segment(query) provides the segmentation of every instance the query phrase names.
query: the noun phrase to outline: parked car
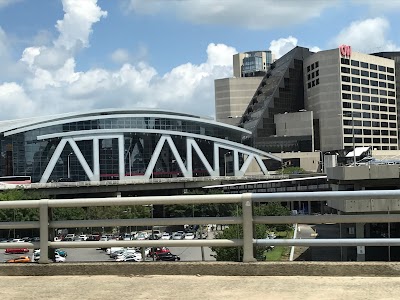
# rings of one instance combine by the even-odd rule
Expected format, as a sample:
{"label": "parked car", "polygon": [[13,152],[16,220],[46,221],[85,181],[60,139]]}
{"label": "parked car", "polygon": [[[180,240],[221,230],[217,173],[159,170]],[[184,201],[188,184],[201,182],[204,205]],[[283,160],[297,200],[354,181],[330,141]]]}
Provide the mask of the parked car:
{"label": "parked car", "polygon": [[148,234],[145,232],[141,232],[137,234],[136,239],[139,240],[144,240],[148,239]]}
{"label": "parked car", "polygon": [[154,239],[160,239],[162,235],[161,231],[159,230],[153,230],[152,232],[152,236],[153,235],[156,237],[158,237]]}
{"label": "parked car", "polygon": [[172,239],[175,240],[180,240],[184,239],[184,234],[181,232],[177,232],[173,234]]}
{"label": "parked car", "polygon": [[186,232],[184,239],[187,240],[191,240],[195,239],[195,234],[192,232],[188,232],[187,234]]}
{"label": "parked car", "polygon": [[29,252],[29,249],[27,248],[7,248],[5,251],[6,254],[18,254],[25,253]]}
{"label": "parked car", "polygon": [[152,257],[154,255],[152,254],[157,255],[163,253],[168,253],[171,251],[166,247],[156,247],[158,248],[153,248],[149,251],[148,256]]}
{"label": "parked car", "polygon": [[164,232],[161,237],[162,240],[169,240],[173,237],[169,234],[171,233]]}
{"label": "parked car", "polygon": [[56,253],[54,260],[56,263],[63,262],[67,261],[66,260],[66,258],[61,256],[57,254]]}
{"label": "parked car", "polygon": [[86,241],[99,241],[101,237],[99,236],[101,235],[89,235]]}
{"label": "parked car", "polygon": [[67,257],[67,252],[64,250],[59,249],[55,249],[55,253],[61,256],[62,257]]}
{"label": "parked car", "polygon": [[180,261],[180,257],[177,255],[175,255],[170,252],[165,252],[167,253],[161,253],[157,255],[156,256],[156,260],[159,261]]}
{"label": "parked car", "polygon": [[27,263],[31,262],[31,259],[29,257],[25,256],[20,256],[20,257],[13,259],[8,260],[5,262],[10,263]]}
{"label": "parked car", "polygon": [[79,238],[79,240],[83,241],[87,241],[88,237],[87,235],[80,235]]}

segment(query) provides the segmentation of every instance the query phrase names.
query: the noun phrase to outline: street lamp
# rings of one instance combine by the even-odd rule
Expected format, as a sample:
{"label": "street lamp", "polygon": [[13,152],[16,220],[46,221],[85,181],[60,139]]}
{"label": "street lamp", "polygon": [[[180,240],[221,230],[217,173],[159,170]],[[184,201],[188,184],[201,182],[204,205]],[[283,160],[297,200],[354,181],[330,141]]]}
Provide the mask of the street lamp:
{"label": "street lamp", "polygon": [[67,161],[68,178],[70,178],[70,156],[74,153],[72,152],[68,154]]}
{"label": "street lamp", "polygon": [[225,172],[224,175],[227,176],[226,173],[227,175],[227,163],[226,159],[227,155],[231,154],[231,151],[230,151],[224,154],[224,165],[225,169],[224,167]]}
{"label": "street lamp", "polygon": [[354,168],[356,165],[356,156],[355,145],[355,141],[354,124],[354,112],[350,112],[346,113],[340,115],[347,116],[350,114],[351,114],[352,124],[352,134],[353,150],[353,160]]}

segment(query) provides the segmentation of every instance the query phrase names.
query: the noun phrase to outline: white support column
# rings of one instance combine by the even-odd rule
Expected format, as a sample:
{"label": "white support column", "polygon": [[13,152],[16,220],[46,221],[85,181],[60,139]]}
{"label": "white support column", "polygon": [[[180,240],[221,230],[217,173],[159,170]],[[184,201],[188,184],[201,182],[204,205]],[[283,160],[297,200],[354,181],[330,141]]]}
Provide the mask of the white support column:
{"label": "white support column", "polygon": [[191,145],[198,155],[201,161],[207,170],[211,177],[212,176],[218,176],[218,175],[213,169],[204,155],[200,148],[196,142],[193,138],[187,138],[187,143],[190,143]]}
{"label": "white support column", "polygon": [[238,150],[234,150],[233,153],[233,157],[234,173],[236,177],[238,175],[236,175],[239,170],[239,155]]}
{"label": "white support column", "polygon": [[220,150],[219,144],[218,144],[214,142],[214,169],[215,173],[219,175],[220,177],[221,173],[220,175],[219,157],[219,148]]}
{"label": "white support column", "polygon": [[172,136],[166,136],[166,140],[168,143],[172,152],[175,157],[176,161],[178,164],[185,178],[191,178],[192,176],[192,172],[189,173],[185,166],[179,153],[171,137]]}
{"label": "white support column", "polygon": [[240,170],[235,171],[235,176],[243,176],[247,170],[251,163],[254,157],[254,154],[246,153],[244,153],[248,155],[248,156],[244,162]]}
{"label": "white support column", "polygon": [[144,178],[146,179],[150,179],[152,173],[158,159],[160,155],[162,149],[165,142],[166,138],[165,136],[161,136],[160,139],[157,144],[151,158],[148,166],[145,173]]}
{"label": "white support column", "polygon": [[255,158],[258,163],[258,164],[264,175],[268,175],[269,173],[267,169],[259,155],[255,155]]}
{"label": "white support column", "polygon": [[78,160],[82,166],[84,170],[90,181],[91,181],[95,180],[93,178],[94,176],[92,171],[87,163],[87,162],[81,152],[75,141],[71,138],[69,139],[67,139],[67,140],[71,146],[71,147],[73,151],[77,157]]}
{"label": "white support column", "polygon": [[67,140],[65,139],[61,139],[54,152],[41,178],[40,183],[46,183],[48,180],[60,156],[66,144]]}
{"label": "white support column", "polygon": [[125,149],[124,142],[124,136],[123,134],[119,136],[118,137],[118,150],[119,172],[119,180],[124,180],[125,178],[125,165],[124,152],[125,154],[124,147]]}
{"label": "white support column", "polygon": [[99,138],[96,138],[96,136],[93,140],[93,180],[96,181],[100,181],[100,171],[99,152]]}
{"label": "white support column", "polygon": [[186,164],[187,170],[190,175],[190,178],[194,177],[193,176],[193,159],[192,155],[193,155],[192,151],[192,147],[190,143],[189,143],[187,139],[186,140]]}

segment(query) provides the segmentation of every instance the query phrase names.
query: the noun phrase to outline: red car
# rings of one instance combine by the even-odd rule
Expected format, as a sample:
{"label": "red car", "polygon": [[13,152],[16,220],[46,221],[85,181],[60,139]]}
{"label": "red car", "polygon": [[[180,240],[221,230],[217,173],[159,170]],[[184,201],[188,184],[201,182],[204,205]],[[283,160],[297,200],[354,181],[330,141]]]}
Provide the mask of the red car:
{"label": "red car", "polygon": [[152,248],[148,255],[148,256],[152,257],[154,255],[152,254],[157,255],[163,253],[170,253],[170,250],[166,247],[159,247],[155,248]]}
{"label": "red car", "polygon": [[9,248],[5,250],[5,253],[8,254],[18,254],[25,253],[29,252],[29,249],[25,248]]}

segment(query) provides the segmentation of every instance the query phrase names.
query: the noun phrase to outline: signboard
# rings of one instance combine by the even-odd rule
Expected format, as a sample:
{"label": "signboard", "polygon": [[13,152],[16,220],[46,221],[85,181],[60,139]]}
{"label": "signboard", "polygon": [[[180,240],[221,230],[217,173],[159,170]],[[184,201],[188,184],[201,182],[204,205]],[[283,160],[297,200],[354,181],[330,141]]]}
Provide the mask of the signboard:
{"label": "signboard", "polygon": [[357,254],[361,254],[361,255],[365,254],[365,246],[357,246]]}
{"label": "signboard", "polygon": [[341,45],[340,47],[339,45],[339,49],[341,56],[348,58],[352,57],[351,56],[351,46],[347,45]]}

